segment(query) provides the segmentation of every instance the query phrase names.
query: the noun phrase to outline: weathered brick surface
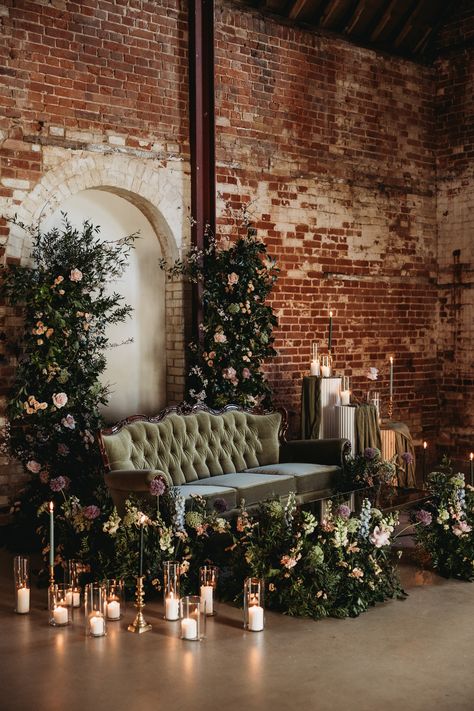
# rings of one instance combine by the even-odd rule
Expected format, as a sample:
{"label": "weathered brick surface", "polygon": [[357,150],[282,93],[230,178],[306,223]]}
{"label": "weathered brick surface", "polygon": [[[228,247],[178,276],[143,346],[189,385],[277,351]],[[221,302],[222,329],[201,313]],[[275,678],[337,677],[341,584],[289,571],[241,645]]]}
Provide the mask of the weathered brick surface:
{"label": "weathered brick surface", "polygon": [[231,3],[219,2],[217,35],[218,181],[222,197],[236,205],[250,198],[261,235],[277,258],[282,269],[273,300],[280,319],[276,345],[280,355],[267,370],[279,400],[297,412],[302,374],[308,371],[311,340],[326,341],[329,309],[334,310],[334,346],[337,369],[352,376],[356,393],[363,398],[370,384],[363,374],[370,364],[386,369],[379,388],[386,403],[388,391],[387,358],[395,355],[395,418],[407,421],[416,437],[433,437],[437,427],[437,350],[436,222],[434,134],[434,72],[411,63],[379,56],[373,52],[278,23],[255,12],[237,16]]}
{"label": "weathered brick surface", "polygon": [[474,38],[474,11],[471,2],[461,2],[453,19],[440,34],[438,48],[440,55],[435,65],[437,76],[436,110],[437,114],[437,203],[439,238],[438,245],[440,300],[439,323],[439,356],[442,376],[440,386],[441,408],[440,428],[443,444],[450,447],[454,455],[466,460],[469,451],[474,451],[474,414],[472,406],[474,395],[474,102],[474,50],[471,43]]}

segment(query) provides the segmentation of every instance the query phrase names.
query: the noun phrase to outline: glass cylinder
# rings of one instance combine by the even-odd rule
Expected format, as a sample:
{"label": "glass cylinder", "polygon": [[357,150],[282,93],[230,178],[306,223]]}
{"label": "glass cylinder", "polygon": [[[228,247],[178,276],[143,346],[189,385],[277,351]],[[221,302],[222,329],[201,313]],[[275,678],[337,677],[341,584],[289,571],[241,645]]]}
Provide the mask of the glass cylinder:
{"label": "glass cylinder", "polygon": [[25,614],[30,612],[30,593],[29,570],[29,560],[27,557],[19,556],[15,556],[13,565],[14,569],[15,603],[15,612],[19,614]]}
{"label": "glass cylinder", "polygon": [[380,417],[380,393],[377,391],[372,390],[368,392],[368,403],[375,406],[377,412],[377,416]]}
{"label": "glass cylinder", "polygon": [[180,563],[176,561],[164,561],[164,585],[163,590],[165,611],[164,618],[171,621],[179,619],[180,613],[179,600],[180,602]]}
{"label": "glass cylinder", "polygon": [[102,584],[96,583],[90,583],[85,586],[85,624],[86,636],[97,637],[101,637],[106,635],[106,618],[107,598],[106,589]]}
{"label": "glass cylinder", "polygon": [[71,590],[68,594],[68,603],[72,605],[75,609],[81,607],[81,588],[79,584],[79,573],[83,565],[80,561],[74,560],[66,560],[66,566],[64,570],[64,583],[70,586]]}
{"label": "glass cylinder", "polygon": [[49,600],[48,606],[49,610],[50,625],[57,627],[62,627],[71,624],[73,620],[73,607],[71,601],[71,596],[67,594],[72,592],[72,588],[68,585],[64,584],[56,584],[50,586],[48,590]]}
{"label": "glass cylinder", "polygon": [[204,615],[211,616],[215,614],[214,595],[216,589],[217,583],[218,570],[216,566],[201,566],[199,571],[200,577],[200,591],[201,603],[203,607]]}
{"label": "glass cylinder", "polygon": [[247,578],[244,583],[244,628],[256,632],[264,630],[264,585],[263,580],[256,578]]}
{"label": "glass cylinder", "polygon": [[181,622],[180,627],[182,640],[199,641],[203,639],[205,635],[205,617],[203,607],[200,596],[185,596],[180,601],[180,608]]}
{"label": "glass cylinder", "polygon": [[329,356],[330,355],[324,355],[323,357],[322,355],[321,374],[322,377],[330,377],[331,375],[331,360]]}
{"label": "glass cylinder", "polygon": [[340,396],[341,404],[343,406],[348,406],[350,403],[350,381],[349,376],[342,376]]}
{"label": "glass cylinder", "polygon": [[123,616],[125,605],[124,582],[123,580],[110,579],[106,581],[104,585],[106,592],[106,617],[108,621],[113,621],[120,620]]}

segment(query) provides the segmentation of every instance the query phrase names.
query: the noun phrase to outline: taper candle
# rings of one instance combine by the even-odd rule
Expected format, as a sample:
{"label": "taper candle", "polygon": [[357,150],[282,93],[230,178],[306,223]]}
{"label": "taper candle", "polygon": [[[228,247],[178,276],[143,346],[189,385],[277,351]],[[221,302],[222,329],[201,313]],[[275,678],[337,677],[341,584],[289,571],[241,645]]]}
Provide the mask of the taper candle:
{"label": "taper candle", "polygon": [[139,559],[140,557],[139,564],[139,577],[143,577],[143,559],[144,537],[144,528],[145,518],[143,515],[140,520],[140,550]]}
{"label": "taper candle", "polygon": [[422,473],[423,479],[423,483],[425,482],[426,470],[426,452],[428,445],[427,441],[423,441],[423,457],[422,464],[423,468]]}
{"label": "taper candle", "polygon": [[470,454],[470,485],[474,487],[474,454],[472,451]]}
{"label": "taper candle", "polygon": [[49,504],[50,520],[49,536],[50,540],[49,561],[50,568],[54,568],[54,557],[55,559],[54,550],[54,502],[51,500]]}
{"label": "taper candle", "polygon": [[332,318],[333,314],[331,310],[329,313],[329,328],[328,345],[328,349],[329,353],[331,351],[332,341]]}
{"label": "taper candle", "polygon": [[391,400],[393,397],[393,357],[391,356],[389,357],[390,365],[390,377],[389,392],[389,396]]}

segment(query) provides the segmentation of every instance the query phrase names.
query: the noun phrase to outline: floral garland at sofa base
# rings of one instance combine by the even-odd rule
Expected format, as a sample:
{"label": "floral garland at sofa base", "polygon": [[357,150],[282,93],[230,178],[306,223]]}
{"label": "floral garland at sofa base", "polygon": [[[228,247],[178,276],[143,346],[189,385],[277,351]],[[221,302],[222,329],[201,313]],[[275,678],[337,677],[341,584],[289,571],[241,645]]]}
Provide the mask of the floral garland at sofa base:
{"label": "floral garland at sofa base", "polygon": [[[226,503],[217,499],[214,511],[206,512],[206,502],[198,496],[194,498],[192,510],[185,512],[183,498],[172,489],[156,497],[156,504],[130,498],[127,502],[125,515],[121,519],[115,509],[102,526],[103,545],[92,572],[95,578],[123,577],[130,591],[134,586],[138,567],[140,526],[145,513],[144,568],[148,590],[161,591],[163,561],[178,560],[181,565],[181,593],[194,592],[198,589],[198,570],[201,565],[212,563],[220,568],[218,593],[223,600],[241,602],[243,582],[248,575],[264,578],[266,585],[266,607],[296,616],[309,616],[315,618],[356,616],[378,602],[403,595],[390,545],[396,520],[395,513],[385,517],[366,500],[359,517],[352,515],[348,507],[329,508],[324,519],[319,521],[310,513],[297,509],[292,495],[285,506],[277,500],[263,503],[255,513],[250,513],[243,507],[236,519],[231,521],[222,516]],[[57,519],[59,540],[62,528],[82,526],[83,515],[78,515],[77,502],[72,506],[66,501]],[[84,548],[89,546],[83,529]]]}

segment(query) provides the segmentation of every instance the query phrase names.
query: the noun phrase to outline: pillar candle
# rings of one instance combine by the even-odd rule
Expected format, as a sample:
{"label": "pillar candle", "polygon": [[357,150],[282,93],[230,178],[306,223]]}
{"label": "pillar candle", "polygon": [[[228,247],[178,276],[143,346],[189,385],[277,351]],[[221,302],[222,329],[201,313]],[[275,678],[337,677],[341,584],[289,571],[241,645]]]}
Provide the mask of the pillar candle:
{"label": "pillar candle", "polygon": [[111,620],[115,620],[120,619],[121,610],[120,609],[120,603],[116,600],[112,600],[107,603],[107,618]]}
{"label": "pillar candle", "polygon": [[341,404],[342,406],[346,406],[350,405],[350,390],[342,390],[340,393]]}
{"label": "pillar candle", "polygon": [[201,585],[200,590],[201,604],[206,606],[205,609],[205,615],[213,615],[213,585]]}
{"label": "pillar candle", "polygon": [[94,612],[89,619],[89,627],[91,635],[96,636],[103,636],[105,631],[105,623],[103,617],[98,612]]}
{"label": "pillar candle", "polygon": [[169,593],[171,594],[165,598],[165,619],[172,621],[179,619],[179,598],[175,597],[173,593]]}
{"label": "pillar candle", "polygon": [[196,639],[197,635],[197,620],[190,618],[183,618],[181,622],[181,627],[182,637],[185,639]]}
{"label": "pillar candle", "polygon": [[75,608],[80,607],[80,592],[76,590],[72,591],[68,591],[66,594],[66,604],[71,606]]}
{"label": "pillar candle", "polygon": [[54,607],[53,613],[53,617],[54,621],[57,625],[62,625],[67,624],[68,620],[68,611],[66,607],[62,606]]}
{"label": "pillar candle", "polygon": [[49,504],[50,519],[49,536],[50,540],[49,561],[50,568],[54,568],[54,508],[54,504],[51,500]]}
{"label": "pillar candle", "polygon": [[30,609],[30,589],[26,587],[22,587],[17,589],[16,612],[22,614],[28,613]]}
{"label": "pillar candle", "polygon": [[320,374],[320,365],[319,360],[313,360],[311,363],[310,368],[310,372],[311,376],[319,376]]}
{"label": "pillar candle", "polygon": [[253,605],[248,608],[248,624],[249,630],[254,631],[259,631],[263,630],[264,626],[264,614],[263,607],[257,605]]}

